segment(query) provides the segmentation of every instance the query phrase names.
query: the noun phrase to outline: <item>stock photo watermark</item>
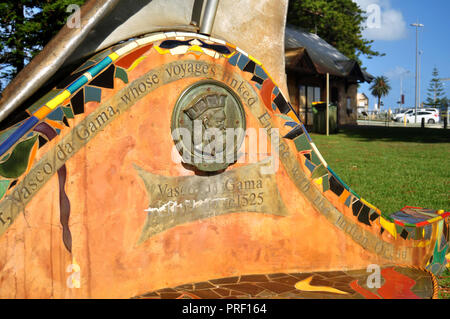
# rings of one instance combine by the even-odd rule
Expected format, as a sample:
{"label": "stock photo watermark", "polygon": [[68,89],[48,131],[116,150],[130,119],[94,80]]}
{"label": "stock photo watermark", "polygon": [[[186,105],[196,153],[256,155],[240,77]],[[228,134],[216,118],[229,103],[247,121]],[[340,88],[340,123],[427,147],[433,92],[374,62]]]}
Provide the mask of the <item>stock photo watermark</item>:
{"label": "stock photo watermark", "polygon": [[367,16],[366,25],[368,29],[380,29],[381,27],[381,9],[379,5],[377,4],[371,4],[367,6],[366,10]]}
{"label": "stock photo watermark", "polygon": [[67,27],[71,29],[81,28],[81,9],[79,5],[74,4],[70,4],[67,8],[66,11],[67,13],[71,13],[67,20]]}
{"label": "stock photo watermark", "polygon": [[81,269],[79,265],[75,264],[71,264],[67,266],[66,272],[71,274],[67,277],[66,283],[68,288],[72,289],[77,288],[75,289],[81,288]]}

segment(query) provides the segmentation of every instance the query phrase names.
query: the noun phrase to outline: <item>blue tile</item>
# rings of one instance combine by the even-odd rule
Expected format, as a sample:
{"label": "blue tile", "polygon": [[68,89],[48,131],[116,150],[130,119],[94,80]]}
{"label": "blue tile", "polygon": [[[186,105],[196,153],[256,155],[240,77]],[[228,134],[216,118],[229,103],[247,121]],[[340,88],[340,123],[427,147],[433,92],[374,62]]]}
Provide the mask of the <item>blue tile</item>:
{"label": "blue tile", "polygon": [[229,63],[234,66],[236,66],[238,60],[241,54],[236,52],[233,56],[228,59]]}
{"label": "blue tile", "polygon": [[57,108],[47,116],[48,119],[58,121],[62,121],[64,117],[64,113],[61,107],[59,107]]}
{"label": "blue tile", "polygon": [[255,71],[255,75],[256,75],[264,80],[266,80],[268,77],[264,70],[258,65],[256,65]]}
{"label": "blue tile", "polygon": [[248,57],[242,54],[241,55],[237,64],[238,64],[238,67],[242,70],[243,70],[249,61],[250,61]]}
{"label": "blue tile", "polygon": [[305,163],[306,167],[310,170],[311,173],[314,171],[315,167],[308,159],[305,159]]}

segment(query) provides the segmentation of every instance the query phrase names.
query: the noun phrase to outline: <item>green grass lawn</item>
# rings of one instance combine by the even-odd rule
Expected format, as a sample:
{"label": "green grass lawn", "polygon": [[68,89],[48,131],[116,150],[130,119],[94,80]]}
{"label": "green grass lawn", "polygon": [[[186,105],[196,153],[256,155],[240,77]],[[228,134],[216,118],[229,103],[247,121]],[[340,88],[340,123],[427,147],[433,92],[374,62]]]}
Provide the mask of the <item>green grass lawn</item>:
{"label": "green grass lawn", "polygon": [[[315,134],[310,135],[329,165],[343,180],[351,188],[360,196],[365,199],[385,213],[393,213],[406,205],[420,207],[450,210],[450,130],[436,129],[404,128],[393,128],[360,126],[341,129],[339,134],[327,136]],[[450,273],[448,269],[438,280],[440,286],[446,290],[441,289],[439,298],[450,299]]]}
{"label": "green grass lawn", "polygon": [[310,135],[329,165],[342,179],[342,180],[360,196],[377,207],[384,213],[393,213],[406,205],[427,208],[450,210],[450,130],[436,129],[404,128],[393,128],[360,126],[341,129],[339,134],[327,136],[316,134]]}

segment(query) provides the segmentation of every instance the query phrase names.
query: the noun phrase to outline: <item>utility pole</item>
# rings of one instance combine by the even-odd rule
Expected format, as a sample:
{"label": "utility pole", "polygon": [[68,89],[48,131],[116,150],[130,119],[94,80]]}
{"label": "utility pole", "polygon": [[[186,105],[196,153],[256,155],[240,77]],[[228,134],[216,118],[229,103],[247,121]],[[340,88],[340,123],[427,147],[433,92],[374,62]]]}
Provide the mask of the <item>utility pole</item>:
{"label": "utility pole", "polygon": [[419,51],[418,62],[418,100],[419,108],[421,108],[421,57],[423,53],[423,51],[421,50]]}
{"label": "utility pole", "polygon": [[411,26],[416,27],[416,63],[415,82],[415,124],[417,121],[417,117],[418,99],[418,53],[418,32],[420,27],[424,27],[424,25],[417,22],[412,24],[411,25]]}

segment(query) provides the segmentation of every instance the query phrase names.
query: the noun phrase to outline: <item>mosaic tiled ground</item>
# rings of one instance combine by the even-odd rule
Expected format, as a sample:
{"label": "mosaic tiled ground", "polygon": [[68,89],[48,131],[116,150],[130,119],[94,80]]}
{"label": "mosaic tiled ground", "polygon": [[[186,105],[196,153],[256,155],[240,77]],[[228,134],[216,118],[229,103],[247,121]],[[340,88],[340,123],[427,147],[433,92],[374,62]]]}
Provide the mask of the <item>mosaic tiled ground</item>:
{"label": "mosaic tiled ground", "polygon": [[301,273],[282,273],[250,275],[216,279],[207,281],[187,284],[172,288],[165,288],[136,297],[138,299],[237,299],[241,298],[250,299],[368,299],[428,299],[437,297],[437,286],[432,284],[436,280],[429,272],[413,268],[391,267],[381,268],[381,280],[379,288],[369,288],[371,281],[366,270]]}

